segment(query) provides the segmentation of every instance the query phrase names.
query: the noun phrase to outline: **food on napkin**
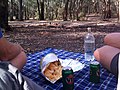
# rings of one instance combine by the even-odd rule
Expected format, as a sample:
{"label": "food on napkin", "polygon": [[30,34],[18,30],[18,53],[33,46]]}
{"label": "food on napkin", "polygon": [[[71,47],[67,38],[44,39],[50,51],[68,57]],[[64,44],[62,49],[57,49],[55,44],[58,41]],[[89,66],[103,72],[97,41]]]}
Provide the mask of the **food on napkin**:
{"label": "food on napkin", "polygon": [[73,69],[74,72],[81,70],[84,66],[84,64],[83,64],[78,61],[71,59],[66,59],[64,60],[59,58],[59,60],[56,54],[52,53],[48,53],[45,57],[44,56],[40,62],[40,67],[42,75],[49,81],[52,83],[54,83],[62,77],[62,67],[69,66]]}
{"label": "food on napkin", "polygon": [[50,62],[48,66],[46,68],[43,73],[49,80],[53,82],[56,81],[62,77],[62,67],[60,61],[58,60],[59,61]]}
{"label": "food on napkin", "polygon": [[52,83],[54,83],[59,79],[62,77],[62,68],[61,63],[58,58],[56,54],[52,53],[47,54],[45,57],[43,57],[40,63],[40,65],[41,71],[43,75],[46,79]]}

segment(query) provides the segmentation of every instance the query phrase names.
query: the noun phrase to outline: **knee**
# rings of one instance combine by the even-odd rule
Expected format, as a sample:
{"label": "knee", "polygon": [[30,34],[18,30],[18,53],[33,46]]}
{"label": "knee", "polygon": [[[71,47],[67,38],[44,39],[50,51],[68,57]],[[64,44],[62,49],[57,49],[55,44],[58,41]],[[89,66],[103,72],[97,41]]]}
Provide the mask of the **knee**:
{"label": "knee", "polygon": [[24,61],[24,63],[26,63],[27,57],[24,51],[21,51],[20,55],[21,53],[21,57]]}
{"label": "knee", "polygon": [[27,57],[24,51],[19,52],[21,53],[15,58],[18,59],[18,63],[19,61],[22,66],[24,66],[25,65],[27,61]]}
{"label": "knee", "polygon": [[100,61],[100,58],[99,49],[96,49],[94,52],[94,56],[97,61]]}
{"label": "knee", "polygon": [[19,58],[19,62],[18,60],[20,66],[19,69],[22,69],[26,63],[27,61],[27,57],[24,51],[21,51],[21,52],[18,57]]}
{"label": "knee", "polygon": [[110,45],[119,38],[120,38],[120,33],[111,33],[107,35],[104,37],[104,43]]}
{"label": "knee", "polygon": [[111,34],[109,34],[105,36],[104,39],[104,43],[107,44],[111,41],[110,40]]}
{"label": "knee", "polygon": [[16,67],[20,70],[23,68],[27,61],[27,57],[25,53],[26,52],[21,51],[18,55],[18,56],[11,60],[9,61],[13,64],[12,65]]}

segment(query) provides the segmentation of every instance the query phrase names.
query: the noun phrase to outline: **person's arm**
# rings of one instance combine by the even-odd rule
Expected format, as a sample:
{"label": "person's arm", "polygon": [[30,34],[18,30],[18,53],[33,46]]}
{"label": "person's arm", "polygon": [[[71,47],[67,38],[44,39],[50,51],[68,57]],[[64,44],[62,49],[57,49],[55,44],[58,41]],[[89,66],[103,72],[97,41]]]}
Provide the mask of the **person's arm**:
{"label": "person's arm", "polygon": [[26,55],[23,48],[18,44],[12,43],[6,40],[3,36],[1,30],[0,31],[0,60],[3,61],[7,61],[11,62],[11,64],[18,68],[20,71],[25,64],[26,62]]}
{"label": "person's arm", "polygon": [[12,59],[18,55],[21,51],[21,47],[17,44],[12,44],[14,43],[9,42],[3,37],[1,38],[0,39],[0,59],[3,60],[7,60],[7,61]]}
{"label": "person's arm", "polygon": [[26,63],[27,59],[27,57],[25,53],[26,52],[21,51],[19,55],[18,55],[13,59],[10,60],[11,64],[16,67],[20,70],[23,68]]}

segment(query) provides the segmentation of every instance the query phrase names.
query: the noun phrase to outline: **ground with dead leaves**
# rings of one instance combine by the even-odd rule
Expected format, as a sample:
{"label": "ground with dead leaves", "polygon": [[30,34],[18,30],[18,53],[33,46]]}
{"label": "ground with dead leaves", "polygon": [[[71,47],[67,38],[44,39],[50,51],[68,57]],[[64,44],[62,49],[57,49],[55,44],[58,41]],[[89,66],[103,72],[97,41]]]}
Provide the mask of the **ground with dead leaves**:
{"label": "ground with dead leaves", "polygon": [[108,34],[109,33],[116,32],[120,32],[120,27],[119,23],[110,21],[73,21],[41,21],[33,20],[30,20],[26,21],[13,21],[9,22],[9,24],[12,28],[14,30],[10,32],[6,32],[4,35],[9,41],[13,42],[18,43],[24,48],[26,53],[33,53],[40,50],[44,50],[46,48],[50,47],[58,49],[63,49],[69,51],[78,52],[82,52],[84,51],[83,47],[83,43],[84,37],[87,32],[87,27],[91,27],[92,29],[92,33],[94,34],[96,41],[96,48],[98,48],[104,45],[103,40],[104,36]]}

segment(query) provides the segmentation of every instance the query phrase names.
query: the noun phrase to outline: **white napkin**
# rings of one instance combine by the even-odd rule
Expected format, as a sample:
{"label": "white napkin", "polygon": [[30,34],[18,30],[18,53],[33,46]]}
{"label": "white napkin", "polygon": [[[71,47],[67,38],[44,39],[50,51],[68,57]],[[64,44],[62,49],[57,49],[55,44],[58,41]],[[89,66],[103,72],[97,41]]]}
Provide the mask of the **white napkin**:
{"label": "white napkin", "polygon": [[72,59],[68,59],[62,60],[64,59],[59,59],[63,67],[68,66],[70,66],[73,70],[73,72],[79,71],[79,70],[83,69],[83,68],[85,65],[76,60]]}

